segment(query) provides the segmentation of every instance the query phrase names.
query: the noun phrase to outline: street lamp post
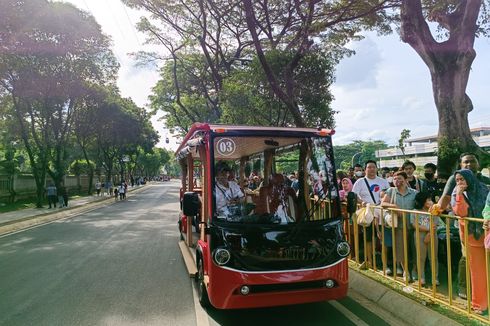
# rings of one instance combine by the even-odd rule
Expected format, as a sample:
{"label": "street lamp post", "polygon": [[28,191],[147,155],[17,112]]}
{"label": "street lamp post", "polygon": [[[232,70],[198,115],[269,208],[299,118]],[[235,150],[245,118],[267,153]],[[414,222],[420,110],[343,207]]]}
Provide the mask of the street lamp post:
{"label": "street lamp post", "polygon": [[356,153],[352,156],[351,163],[351,167],[354,167],[354,161],[356,157],[357,156],[361,154],[362,154],[362,152],[358,152]]}

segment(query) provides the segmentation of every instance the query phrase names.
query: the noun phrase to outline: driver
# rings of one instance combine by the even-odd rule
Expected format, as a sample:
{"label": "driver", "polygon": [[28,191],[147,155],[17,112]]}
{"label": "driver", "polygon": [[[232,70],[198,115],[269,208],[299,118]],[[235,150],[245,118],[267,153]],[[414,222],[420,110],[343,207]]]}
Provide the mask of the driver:
{"label": "driver", "polygon": [[239,204],[243,203],[245,198],[244,194],[237,183],[234,181],[230,181],[229,177],[232,171],[230,167],[223,161],[219,161],[216,166],[216,182],[215,191],[216,201],[216,205],[218,216],[226,216],[237,215],[239,214],[238,210],[240,206]]}

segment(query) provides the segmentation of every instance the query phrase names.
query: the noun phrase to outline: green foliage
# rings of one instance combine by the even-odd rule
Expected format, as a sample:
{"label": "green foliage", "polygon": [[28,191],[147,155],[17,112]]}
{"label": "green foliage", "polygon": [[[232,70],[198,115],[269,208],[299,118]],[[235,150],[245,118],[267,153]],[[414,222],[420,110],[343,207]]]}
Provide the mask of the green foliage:
{"label": "green foliage", "polygon": [[75,160],[70,164],[69,168],[69,172],[73,174],[78,176],[84,174],[89,174],[90,170],[95,168],[95,163],[90,161],[89,163],[83,160]]}
{"label": "green foliage", "polygon": [[346,170],[352,165],[352,159],[354,156],[354,164],[358,163],[362,164],[368,160],[377,160],[375,155],[375,151],[388,148],[388,145],[384,141],[378,140],[363,141],[359,140],[355,140],[355,141],[351,143],[346,145],[342,145],[334,146],[334,155],[336,164],[336,168]]}
{"label": "green foliage", "polygon": [[404,157],[405,155],[405,141],[410,138],[410,133],[411,133],[409,129],[403,129],[401,132],[400,139],[399,137],[398,143],[399,147],[403,154]]}
{"label": "green foliage", "polygon": [[161,148],[155,148],[153,151],[139,155],[136,163],[140,169],[140,174],[146,176],[153,176],[160,175],[160,174],[164,168],[167,173],[174,172],[176,171],[170,162],[173,157],[173,153],[165,149]]}
{"label": "green foliage", "polygon": [[[231,124],[279,126],[294,126],[294,120],[284,103],[271,93],[267,79],[257,58],[256,58],[246,66],[233,70],[229,77],[224,80],[221,101],[222,116],[221,122]],[[319,126],[333,128],[334,122],[334,112],[330,106],[333,97],[329,89],[334,79],[334,60],[320,50],[310,52],[301,59],[298,67],[295,71],[293,78],[296,84],[295,91],[295,96],[307,126],[315,127]],[[271,63],[271,67],[284,84],[282,67],[290,61],[294,53],[290,51],[273,50],[266,53],[266,57]]]}
{"label": "green foliage", "polygon": [[284,174],[286,176],[293,172],[298,170],[299,155],[299,151],[293,151],[295,152],[290,152],[278,155],[275,159],[276,172]]}
{"label": "green foliage", "polygon": [[[17,151],[18,156],[9,153],[9,162],[17,160],[18,165],[29,166],[36,180],[38,201],[40,207],[46,173],[58,184],[67,171],[90,174],[102,166],[110,173],[115,165],[121,162],[122,156],[134,154],[140,149],[144,152],[150,152],[158,140],[158,136],[151,124],[149,114],[129,99],[122,98],[115,85],[117,71],[119,66],[110,48],[110,39],[102,33],[100,27],[92,16],[70,4],[40,0],[25,1],[0,1],[0,37],[2,44],[0,55],[0,130],[7,131],[8,139],[0,134],[0,149],[11,143],[22,144],[24,148]],[[21,162],[21,158],[28,158],[28,163]]]}
{"label": "green foliage", "polygon": [[451,139],[444,137],[440,137],[438,140],[438,151],[437,149],[438,158],[447,161],[457,162],[459,156],[464,150],[463,146],[461,141],[455,139]]}

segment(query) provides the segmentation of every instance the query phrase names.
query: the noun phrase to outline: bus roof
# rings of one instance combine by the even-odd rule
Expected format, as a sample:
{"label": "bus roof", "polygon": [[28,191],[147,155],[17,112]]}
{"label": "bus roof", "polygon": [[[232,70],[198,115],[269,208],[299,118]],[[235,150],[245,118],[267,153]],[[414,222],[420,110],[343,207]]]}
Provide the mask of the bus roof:
{"label": "bus roof", "polygon": [[290,132],[294,131],[297,132],[317,134],[321,131],[323,135],[333,135],[336,131],[332,129],[297,128],[295,127],[283,127],[261,126],[232,125],[200,123],[194,123],[185,137],[176,152],[177,155],[186,145],[188,140],[192,138],[197,132],[206,131],[211,131],[217,133],[221,133],[229,131],[267,131]]}

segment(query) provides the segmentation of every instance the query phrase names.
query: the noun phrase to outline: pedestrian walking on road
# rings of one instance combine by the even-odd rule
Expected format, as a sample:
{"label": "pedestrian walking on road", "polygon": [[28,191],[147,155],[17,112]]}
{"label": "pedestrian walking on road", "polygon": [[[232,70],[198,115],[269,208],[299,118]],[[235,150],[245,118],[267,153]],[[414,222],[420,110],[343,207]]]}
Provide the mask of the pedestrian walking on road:
{"label": "pedestrian walking on road", "polygon": [[100,196],[101,192],[102,185],[100,181],[98,180],[95,185],[95,189],[96,189],[97,196]]}
{"label": "pedestrian walking on road", "polygon": [[[117,201],[119,193],[118,195],[118,187],[115,187],[114,189],[114,193],[115,201]],[[111,189],[111,194],[112,192],[112,187]]]}
{"label": "pedestrian walking on road", "polygon": [[59,208],[62,208],[66,206],[65,203],[65,194],[66,190],[64,186],[60,186],[58,193],[58,198]]}
{"label": "pedestrian walking on road", "polygon": [[47,196],[48,200],[49,210],[52,206],[53,203],[54,207],[55,209],[58,198],[57,197],[57,189],[52,182],[46,189]]}
{"label": "pedestrian walking on road", "polygon": [[124,200],[125,198],[125,193],[126,189],[124,183],[120,183],[122,184],[120,185],[118,191],[120,200]]}
{"label": "pedestrian walking on road", "polygon": [[112,182],[109,180],[107,180],[106,185],[106,187],[108,191],[110,196],[114,195],[113,194],[113,187],[112,189],[113,185]]}

